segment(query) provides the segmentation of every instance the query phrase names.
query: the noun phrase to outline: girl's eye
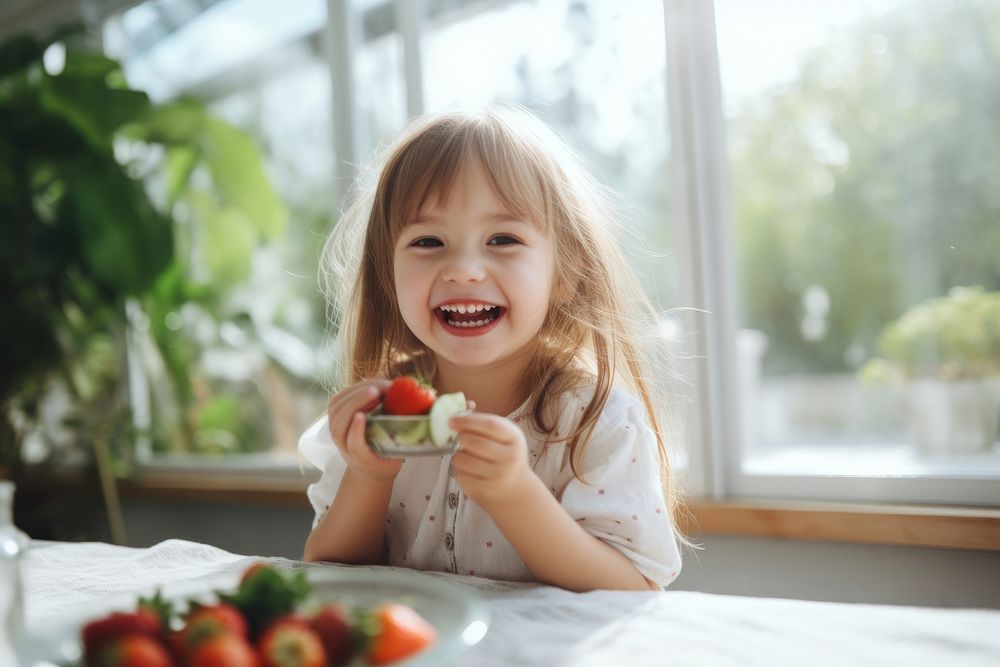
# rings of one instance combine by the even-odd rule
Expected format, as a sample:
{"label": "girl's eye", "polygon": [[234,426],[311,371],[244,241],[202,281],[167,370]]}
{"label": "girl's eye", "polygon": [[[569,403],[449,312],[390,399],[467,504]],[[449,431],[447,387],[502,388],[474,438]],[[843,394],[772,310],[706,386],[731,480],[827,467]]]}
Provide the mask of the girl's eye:
{"label": "girl's eye", "polygon": [[431,237],[422,237],[411,242],[410,246],[412,247],[427,248],[436,247],[441,245],[441,241],[435,238]]}
{"label": "girl's eye", "polygon": [[505,235],[498,235],[493,237],[488,241],[487,245],[509,245],[521,243],[517,239],[511,236]]}

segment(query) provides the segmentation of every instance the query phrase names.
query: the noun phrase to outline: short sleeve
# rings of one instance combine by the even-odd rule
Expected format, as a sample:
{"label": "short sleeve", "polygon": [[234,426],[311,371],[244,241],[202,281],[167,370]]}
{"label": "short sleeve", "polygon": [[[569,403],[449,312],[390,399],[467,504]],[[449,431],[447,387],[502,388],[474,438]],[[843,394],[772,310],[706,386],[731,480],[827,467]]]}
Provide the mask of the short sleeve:
{"label": "short sleeve", "polygon": [[321,471],[321,478],[307,488],[307,494],[315,513],[314,528],[328,509],[333,500],[346,469],[346,464],[329,433],[327,416],[324,416],[312,424],[299,438],[298,449],[307,462]]}
{"label": "short sleeve", "polygon": [[616,389],[612,393],[584,453],[580,470],[584,481],[572,478],[562,493],[561,502],[565,510],[588,532],[622,552],[646,578],[662,587],[672,582],[680,572],[681,556],[662,490],[657,441],[648,421],[642,403],[632,396]]}

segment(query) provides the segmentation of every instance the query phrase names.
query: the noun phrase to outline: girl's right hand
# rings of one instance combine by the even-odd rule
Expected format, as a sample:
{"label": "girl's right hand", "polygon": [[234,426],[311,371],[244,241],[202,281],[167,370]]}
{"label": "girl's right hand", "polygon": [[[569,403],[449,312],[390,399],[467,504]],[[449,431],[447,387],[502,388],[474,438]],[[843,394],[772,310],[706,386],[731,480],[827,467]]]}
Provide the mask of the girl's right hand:
{"label": "girl's right hand", "polygon": [[400,470],[402,463],[402,459],[390,459],[379,456],[372,450],[365,439],[366,415],[377,406],[391,385],[391,381],[378,379],[355,384],[334,395],[328,405],[328,424],[331,437],[353,474],[369,481],[382,482],[393,480]]}

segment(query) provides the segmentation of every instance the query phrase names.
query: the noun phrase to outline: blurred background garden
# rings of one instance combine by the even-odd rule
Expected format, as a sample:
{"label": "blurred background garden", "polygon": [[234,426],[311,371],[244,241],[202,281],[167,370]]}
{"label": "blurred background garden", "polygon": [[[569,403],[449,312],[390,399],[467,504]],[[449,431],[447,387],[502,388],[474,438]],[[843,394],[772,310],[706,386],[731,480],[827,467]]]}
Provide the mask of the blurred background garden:
{"label": "blurred background garden", "polygon": [[[679,188],[674,89],[667,86],[671,2],[578,0],[426,0],[422,2],[210,0],[31,2],[0,2],[0,293],[3,339],[0,349],[0,468],[24,480],[79,463],[105,482],[159,467],[298,471],[295,439],[323,411],[331,383],[332,335],[317,284],[319,250],[355,173],[414,113],[502,100],[525,104],[554,126],[606,182],[624,195],[630,255],[662,314],[664,350],[680,350],[691,333],[678,315],[689,303],[679,270],[693,253],[677,233]],[[779,474],[997,476],[1000,468],[1000,79],[1000,2],[985,0],[798,2],[716,0],[713,12],[728,186],[722,235],[729,249],[734,321],[715,320],[732,331],[734,376],[740,389],[740,450],[731,454],[743,471]]]}

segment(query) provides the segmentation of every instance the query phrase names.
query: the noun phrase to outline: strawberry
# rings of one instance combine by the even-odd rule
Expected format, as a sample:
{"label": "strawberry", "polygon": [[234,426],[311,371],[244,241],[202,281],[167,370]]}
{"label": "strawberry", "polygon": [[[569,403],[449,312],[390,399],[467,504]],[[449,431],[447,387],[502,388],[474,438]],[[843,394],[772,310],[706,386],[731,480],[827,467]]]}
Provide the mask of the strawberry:
{"label": "strawberry", "polygon": [[190,654],[194,649],[207,640],[222,634],[233,634],[244,640],[248,637],[247,623],[240,611],[232,605],[221,603],[210,606],[202,606],[197,608],[187,616],[184,626],[176,636],[175,647],[178,651],[184,654]]}
{"label": "strawberry", "polygon": [[235,634],[221,634],[213,637],[197,646],[191,657],[185,664],[189,667],[260,667],[259,657],[247,640]]}
{"label": "strawberry", "polygon": [[220,600],[237,608],[243,615],[247,623],[251,639],[255,641],[263,631],[277,619],[294,611],[309,593],[310,588],[303,570],[287,574],[275,567],[262,567],[257,569],[249,576],[245,576],[237,591],[233,594],[219,593]]}
{"label": "strawberry", "polygon": [[395,379],[385,396],[383,403],[384,412],[388,415],[423,415],[428,413],[436,397],[436,390],[421,379],[411,376],[403,376]]}
{"label": "strawberry", "polygon": [[386,664],[409,656],[424,649],[436,641],[437,633],[434,627],[414,610],[407,606],[396,603],[386,603],[375,609],[374,615],[380,630],[374,638],[368,654],[368,661],[374,665]]}
{"label": "strawberry", "polygon": [[326,604],[312,616],[309,622],[311,627],[321,639],[328,659],[328,664],[332,667],[338,667],[345,664],[350,658],[354,648],[354,642],[351,627],[340,608],[332,604]]}
{"label": "strawberry", "polygon": [[243,573],[240,580],[240,585],[241,587],[252,577],[262,570],[271,569],[271,566],[267,563],[263,561],[256,561],[249,566]]}
{"label": "strawberry", "polygon": [[102,667],[171,667],[171,658],[169,652],[158,640],[151,636],[142,634],[132,634],[111,641],[101,650],[98,664]]}
{"label": "strawberry", "polygon": [[267,629],[261,637],[257,645],[264,667],[326,667],[327,659],[323,644],[320,638],[304,619],[296,616],[287,616],[278,620]]}
{"label": "strawberry", "polygon": [[112,641],[130,635],[146,635],[155,637],[160,635],[163,629],[159,617],[149,609],[141,609],[130,613],[117,612],[91,622],[85,625],[82,631],[82,636],[84,652],[88,659],[88,664],[92,663],[102,648]]}

